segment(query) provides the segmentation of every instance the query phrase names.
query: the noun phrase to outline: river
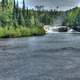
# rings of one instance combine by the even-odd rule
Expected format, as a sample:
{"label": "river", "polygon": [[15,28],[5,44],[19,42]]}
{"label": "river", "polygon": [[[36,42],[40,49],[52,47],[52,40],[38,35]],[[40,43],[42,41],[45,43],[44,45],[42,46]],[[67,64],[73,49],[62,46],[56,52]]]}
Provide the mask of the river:
{"label": "river", "polygon": [[70,34],[57,33],[53,34],[48,34],[44,36],[35,37],[21,38],[17,38],[11,39],[13,38],[7,39],[0,39],[0,80],[80,80],[80,34]]}

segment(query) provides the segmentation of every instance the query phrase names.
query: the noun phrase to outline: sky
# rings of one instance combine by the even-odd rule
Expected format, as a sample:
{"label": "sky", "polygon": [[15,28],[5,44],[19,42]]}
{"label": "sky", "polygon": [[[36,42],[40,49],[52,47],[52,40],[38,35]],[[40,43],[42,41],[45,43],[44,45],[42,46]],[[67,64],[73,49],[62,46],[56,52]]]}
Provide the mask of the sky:
{"label": "sky", "polygon": [[[45,9],[56,9],[57,6],[59,6],[59,10],[66,10],[72,8],[76,6],[79,6],[80,8],[80,0],[25,0],[26,2],[26,7],[33,8],[35,7],[33,6],[39,5],[43,5]],[[19,0],[20,6],[22,5],[22,0]]]}

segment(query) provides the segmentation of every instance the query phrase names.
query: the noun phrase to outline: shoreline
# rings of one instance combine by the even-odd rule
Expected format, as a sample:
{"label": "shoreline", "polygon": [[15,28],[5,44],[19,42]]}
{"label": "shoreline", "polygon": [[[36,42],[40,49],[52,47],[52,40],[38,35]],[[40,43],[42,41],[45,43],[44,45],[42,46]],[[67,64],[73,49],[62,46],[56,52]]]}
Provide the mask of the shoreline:
{"label": "shoreline", "polygon": [[45,30],[41,27],[24,27],[20,26],[22,27],[16,27],[18,28],[12,27],[0,27],[0,38],[19,38],[24,37],[37,36],[42,36],[46,34]]}

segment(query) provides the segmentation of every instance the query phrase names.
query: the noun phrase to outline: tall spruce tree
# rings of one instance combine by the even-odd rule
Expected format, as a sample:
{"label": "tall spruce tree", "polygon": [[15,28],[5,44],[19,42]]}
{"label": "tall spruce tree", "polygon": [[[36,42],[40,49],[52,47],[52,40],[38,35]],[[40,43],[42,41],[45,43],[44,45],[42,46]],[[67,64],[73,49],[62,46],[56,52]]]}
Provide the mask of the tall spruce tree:
{"label": "tall spruce tree", "polygon": [[27,8],[25,16],[25,20],[27,26],[28,25],[30,24],[30,19],[31,17],[28,7]]}
{"label": "tall spruce tree", "polygon": [[19,12],[19,5],[18,0],[17,0],[16,7],[16,17],[18,20]]}
{"label": "tall spruce tree", "polygon": [[13,11],[13,16],[12,18],[13,20],[17,17],[15,17],[16,15],[15,11],[16,13],[16,5],[15,7],[16,3],[15,0],[14,0]]}
{"label": "tall spruce tree", "polygon": [[26,22],[27,24],[27,18],[26,11],[25,0],[23,0],[23,4],[22,11],[22,15],[24,19],[23,22],[24,20],[24,24]]}
{"label": "tall spruce tree", "polygon": [[8,0],[5,0],[6,6],[8,5]]}
{"label": "tall spruce tree", "polygon": [[17,4],[15,0],[14,0],[13,10],[13,14],[12,21],[13,19],[13,24],[16,26],[18,22],[17,23],[18,19],[18,0],[17,0]]}
{"label": "tall spruce tree", "polygon": [[17,4],[15,1],[15,0],[14,1],[13,12],[13,19],[17,18],[15,19],[17,19],[19,14],[19,9],[18,0],[17,0]]}
{"label": "tall spruce tree", "polygon": [[25,0],[23,0],[23,5],[22,12],[24,19],[25,17],[25,11],[26,13],[25,6]]}
{"label": "tall spruce tree", "polygon": [[19,10],[18,22],[18,24],[24,26],[25,25],[25,21],[22,13],[22,10]]}
{"label": "tall spruce tree", "polygon": [[1,2],[2,10],[4,11],[8,4],[8,0],[2,0]]}

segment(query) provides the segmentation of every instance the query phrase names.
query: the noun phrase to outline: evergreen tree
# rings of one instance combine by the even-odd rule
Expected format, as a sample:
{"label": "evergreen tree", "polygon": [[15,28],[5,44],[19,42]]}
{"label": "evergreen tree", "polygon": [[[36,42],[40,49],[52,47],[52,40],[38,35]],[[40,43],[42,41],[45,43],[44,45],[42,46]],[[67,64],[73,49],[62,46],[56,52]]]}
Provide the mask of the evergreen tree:
{"label": "evergreen tree", "polygon": [[16,0],[14,0],[14,4],[13,11],[13,19],[17,18],[15,19],[17,19],[19,14],[19,9],[18,0],[17,0],[17,4],[15,1]]}
{"label": "evergreen tree", "polygon": [[18,0],[17,0],[16,7],[16,17],[18,20],[19,12],[19,7]]}
{"label": "evergreen tree", "polygon": [[29,11],[27,6],[27,17],[29,15]]}
{"label": "evergreen tree", "polygon": [[30,12],[27,6],[27,9],[25,11],[25,18],[24,16],[25,21],[25,25],[29,25],[30,23],[30,19],[31,17]]}
{"label": "evergreen tree", "polygon": [[16,27],[17,24],[18,14],[18,0],[16,5],[16,1],[14,0],[13,11],[13,18],[12,16],[13,23]]}
{"label": "evergreen tree", "polygon": [[15,14],[16,10],[16,6],[14,5],[16,5],[15,0],[14,0],[13,11],[13,18],[11,19],[15,19],[16,17],[15,18],[16,12]]}
{"label": "evergreen tree", "polygon": [[5,0],[6,6],[8,5],[8,0]]}
{"label": "evergreen tree", "polygon": [[8,4],[8,0],[2,0],[1,3],[2,8],[3,12],[4,10],[7,6]]}
{"label": "evergreen tree", "polygon": [[25,0],[23,0],[23,5],[22,12],[24,18],[25,16],[25,10],[26,12],[25,7]]}
{"label": "evergreen tree", "polygon": [[24,26],[25,25],[25,21],[22,13],[22,10],[19,10],[19,15],[18,20],[18,24]]}

